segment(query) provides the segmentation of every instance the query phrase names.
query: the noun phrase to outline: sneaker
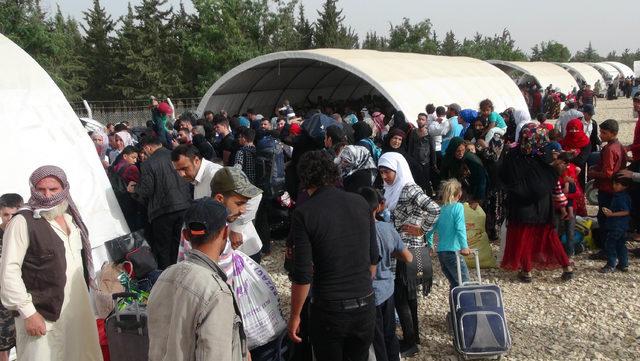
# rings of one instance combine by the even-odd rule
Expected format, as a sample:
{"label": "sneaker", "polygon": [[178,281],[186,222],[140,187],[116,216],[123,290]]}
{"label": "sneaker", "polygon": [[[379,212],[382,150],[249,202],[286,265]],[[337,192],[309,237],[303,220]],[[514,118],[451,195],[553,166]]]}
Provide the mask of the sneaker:
{"label": "sneaker", "polygon": [[618,271],[623,272],[629,272],[629,270],[628,266],[625,266],[617,265],[616,268]]}
{"label": "sneaker", "polygon": [[413,345],[413,346],[403,351],[401,351],[401,357],[404,358],[411,357],[417,355],[419,351],[417,345]]}
{"label": "sneaker", "polygon": [[591,260],[606,260],[607,258],[607,256],[605,252],[603,251],[599,251],[597,252],[592,254],[587,257]]}
{"label": "sneaker", "polygon": [[609,266],[605,266],[599,270],[599,272],[604,274],[609,273],[611,273],[615,271],[615,269],[613,267]]}
{"label": "sneaker", "polygon": [[531,283],[532,281],[532,276],[529,274],[522,272],[521,271],[518,275],[518,278],[521,282],[526,283]]}

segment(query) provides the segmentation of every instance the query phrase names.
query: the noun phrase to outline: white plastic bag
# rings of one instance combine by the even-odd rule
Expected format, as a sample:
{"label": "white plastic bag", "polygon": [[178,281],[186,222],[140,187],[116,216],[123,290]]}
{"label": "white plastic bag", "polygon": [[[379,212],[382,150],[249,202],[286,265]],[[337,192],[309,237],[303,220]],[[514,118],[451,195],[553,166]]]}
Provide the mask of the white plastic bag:
{"label": "white plastic bag", "polygon": [[276,286],[266,270],[242,252],[235,250],[232,255],[233,270],[232,279],[232,284],[241,315],[249,349],[264,345],[281,335],[287,326],[280,309]]}

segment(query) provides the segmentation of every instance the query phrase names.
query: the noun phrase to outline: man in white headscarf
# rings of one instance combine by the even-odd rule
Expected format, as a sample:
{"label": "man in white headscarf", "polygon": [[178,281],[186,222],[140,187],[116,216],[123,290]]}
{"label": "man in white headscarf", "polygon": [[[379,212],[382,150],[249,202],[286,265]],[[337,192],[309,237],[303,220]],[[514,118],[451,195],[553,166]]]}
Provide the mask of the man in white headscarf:
{"label": "man in white headscarf", "polygon": [[92,284],[93,266],[87,229],[69,193],[69,184],[63,170],[54,166],[44,166],[35,170],[30,178],[31,196],[27,205],[11,220],[5,232],[0,267],[0,299],[7,309],[17,311],[19,315],[16,319],[16,341],[18,358],[22,361],[92,361],[102,360],[94,314],[90,304],[88,286]]}

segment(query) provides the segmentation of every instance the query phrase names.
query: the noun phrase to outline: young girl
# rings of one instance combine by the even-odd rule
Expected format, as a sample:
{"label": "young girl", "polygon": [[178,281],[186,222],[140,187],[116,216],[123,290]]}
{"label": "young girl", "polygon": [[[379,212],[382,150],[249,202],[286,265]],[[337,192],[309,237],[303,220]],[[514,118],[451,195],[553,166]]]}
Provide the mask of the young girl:
{"label": "young girl", "polygon": [[[455,179],[450,179],[443,182],[441,189],[442,201],[441,214],[434,227],[439,236],[437,252],[441,267],[443,272],[449,281],[451,290],[459,285],[457,276],[456,251],[463,255],[468,255],[472,252],[468,247],[463,204],[459,202],[462,195],[462,185]],[[461,258],[460,263],[463,283],[468,281],[469,277],[466,262]]]}

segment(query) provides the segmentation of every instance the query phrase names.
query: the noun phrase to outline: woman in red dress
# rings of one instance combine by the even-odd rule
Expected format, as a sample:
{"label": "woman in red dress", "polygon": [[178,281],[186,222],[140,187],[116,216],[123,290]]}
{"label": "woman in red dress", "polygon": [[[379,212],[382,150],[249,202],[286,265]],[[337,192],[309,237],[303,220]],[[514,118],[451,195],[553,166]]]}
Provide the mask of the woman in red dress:
{"label": "woman in red dress", "polygon": [[520,271],[519,279],[524,282],[531,282],[531,272],[533,268],[546,269],[562,267],[564,271],[561,278],[566,281],[572,279],[573,273],[570,263],[553,225],[554,209],[552,195],[558,184],[558,174],[550,164],[551,154],[544,154],[544,146],[548,142],[547,130],[534,124],[526,124],[520,133],[518,146],[506,154],[500,173],[507,195],[507,232],[505,249],[501,267],[505,269]]}

